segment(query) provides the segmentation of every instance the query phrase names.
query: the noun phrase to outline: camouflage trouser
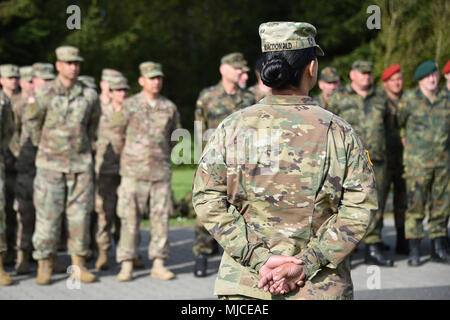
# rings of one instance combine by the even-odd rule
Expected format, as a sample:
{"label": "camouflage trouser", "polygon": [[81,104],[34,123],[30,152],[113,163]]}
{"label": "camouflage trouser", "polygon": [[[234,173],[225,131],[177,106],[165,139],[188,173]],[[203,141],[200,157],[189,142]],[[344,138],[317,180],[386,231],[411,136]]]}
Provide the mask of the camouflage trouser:
{"label": "camouflage trouser", "polygon": [[[116,213],[118,197],[117,195],[117,191],[120,184],[120,175],[116,174],[99,174],[96,183],[96,189],[95,210],[97,214],[97,229],[95,238],[99,249],[108,250],[111,246],[111,230],[114,223],[116,234],[120,234],[116,231],[120,230],[120,220]],[[116,239],[117,242],[118,237]]]}
{"label": "camouflage trouser", "polygon": [[169,218],[173,213],[173,206],[171,194],[171,181],[151,181],[139,180],[128,177],[122,177],[118,192],[118,204],[117,211],[121,221],[120,241],[117,248],[116,259],[119,263],[126,260],[137,258],[137,250],[139,243],[140,225],[145,210],[149,208],[150,229],[151,239],[148,252],[150,259],[160,258],[164,259],[168,257],[169,253],[168,231],[169,227]]}
{"label": "camouflage trouser", "polygon": [[68,253],[71,255],[86,256],[89,250],[89,233],[90,215],[94,208],[94,184],[92,171],[76,173],[66,173],[38,168],[34,184],[34,202],[36,210],[36,220],[35,229],[32,240],[35,250],[33,254],[34,259],[38,260],[47,258],[56,253],[61,230],[61,222],[63,211],[66,213],[68,233],[69,237],[68,242]]}
{"label": "camouflage trouser", "polygon": [[197,219],[197,223],[195,227],[195,240],[194,245],[192,250],[195,255],[200,254],[210,255],[214,253],[217,249],[218,245],[216,241],[207,230],[203,227]]}
{"label": "camouflage trouser", "polygon": [[407,207],[407,201],[406,182],[403,177],[404,169],[401,153],[402,149],[398,150],[392,150],[388,158],[387,173],[387,179],[388,189],[393,182],[393,209],[394,213],[395,225],[398,228],[404,227],[405,219],[405,214]]}
{"label": "camouflage trouser", "polygon": [[23,172],[19,172],[17,176],[15,195],[14,208],[17,213],[17,218],[18,224],[16,245],[19,250],[32,251],[32,236],[34,231],[35,221],[35,210],[33,202],[33,183],[35,176],[35,171],[33,170]]}
{"label": "camouflage trouser", "polygon": [[1,164],[0,165],[0,254],[6,251],[7,248],[6,243],[4,227],[5,205],[5,190],[4,186],[5,176],[4,171]]}
{"label": "camouflage trouser", "polygon": [[17,215],[14,209],[15,189],[17,175],[17,171],[6,171],[5,196],[6,203],[5,204],[5,211],[6,215],[5,220],[5,233],[7,248],[7,250],[15,250],[16,245],[17,225]]}
{"label": "camouflage trouser", "polygon": [[424,237],[424,232],[423,221],[425,217],[425,209],[429,208],[429,216],[428,220],[429,234],[430,239],[447,236],[447,227],[450,211],[450,168],[424,168],[416,170],[410,170],[405,175],[407,183],[408,203],[405,220],[405,237],[408,239],[420,239]]}
{"label": "camouflage trouser", "polygon": [[365,244],[372,244],[379,243],[382,241],[381,237],[383,225],[383,215],[386,202],[387,196],[389,192],[389,188],[387,176],[387,169],[386,162],[382,161],[373,161],[374,166],[373,167],[375,175],[378,200],[378,204],[379,208],[372,222],[369,227],[368,232],[364,240]]}

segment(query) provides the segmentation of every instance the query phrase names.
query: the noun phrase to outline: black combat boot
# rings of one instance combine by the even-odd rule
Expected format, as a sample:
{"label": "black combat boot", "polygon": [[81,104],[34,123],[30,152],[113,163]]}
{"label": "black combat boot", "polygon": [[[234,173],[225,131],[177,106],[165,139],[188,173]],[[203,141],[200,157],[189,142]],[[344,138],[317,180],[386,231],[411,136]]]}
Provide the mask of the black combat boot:
{"label": "black combat boot", "polygon": [[449,263],[449,257],[447,251],[447,242],[446,237],[437,237],[439,238],[432,239],[431,242],[431,261],[442,263]]}
{"label": "black combat boot", "polygon": [[207,266],[207,257],[203,254],[197,254],[195,258],[195,262],[194,275],[197,277],[204,277],[208,274],[206,274]]}
{"label": "black combat boot", "polygon": [[365,261],[366,264],[371,264],[375,265],[392,267],[394,264],[393,260],[385,258],[382,253],[382,247],[381,243],[377,243],[375,244],[366,244]]}
{"label": "black combat boot", "polygon": [[420,256],[420,243],[421,239],[411,239],[407,242],[409,242],[409,247],[410,251],[409,252],[408,265],[411,266],[419,266],[421,265]]}
{"label": "black combat boot", "polygon": [[404,255],[408,255],[409,253],[409,246],[408,242],[405,238],[405,232],[404,227],[400,227],[402,228],[397,228],[397,234],[396,249],[396,253],[399,254]]}

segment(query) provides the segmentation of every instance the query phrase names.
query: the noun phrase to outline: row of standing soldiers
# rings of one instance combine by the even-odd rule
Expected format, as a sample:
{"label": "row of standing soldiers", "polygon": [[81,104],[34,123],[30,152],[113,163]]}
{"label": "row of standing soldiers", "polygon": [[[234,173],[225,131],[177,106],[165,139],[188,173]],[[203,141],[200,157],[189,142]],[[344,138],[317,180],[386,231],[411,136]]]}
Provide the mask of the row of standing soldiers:
{"label": "row of standing soldiers", "polygon": [[[117,279],[121,281],[131,280],[133,267],[143,266],[137,253],[140,222],[144,213],[149,210],[152,239],[149,248],[149,257],[154,260],[151,276],[161,279],[173,279],[175,275],[163,266],[169,253],[168,220],[173,210],[171,187],[170,151],[173,145],[170,141],[171,132],[180,126],[177,108],[171,101],[160,95],[164,75],[160,64],[149,62],[140,64],[142,92],[127,99],[128,84],[126,78],[117,70],[103,69],[101,85],[102,93],[97,96],[92,78],[78,75],[81,58],[76,48],[66,46],[56,49],[58,75],[55,80],[52,65],[38,63],[27,69],[6,65],[0,68],[3,89],[2,100],[2,142],[5,152],[6,184],[6,232],[8,246],[0,239],[0,252],[6,251],[6,260],[13,258],[15,238],[17,249],[16,272],[28,274],[30,254],[34,247],[33,257],[39,262],[37,284],[49,284],[52,271],[66,271],[55,255],[61,231],[61,217],[65,212],[69,234],[68,249],[73,265],[80,266],[82,282],[94,282],[96,277],[85,268],[85,258],[90,255],[89,245],[90,213],[96,211],[95,248],[98,252],[96,270],[108,268],[108,251],[111,246],[111,228],[115,223],[116,257],[122,267]],[[366,263],[393,266],[393,261],[384,256],[381,235],[384,208],[391,183],[394,187],[394,211],[397,234],[397,253],[410,255],[410,265],[420,265],[420,239],[424,237],[422,221],[428,207],[432,257],[438,261],[447,261],[447,227],[449,212],[449,153],[448,134],[449,130],[448,93],[450,89],[450,63],[443,69],[448,85],[441,90],[437,86],[439,73],[435,63],[428,61],[418,67],[415,74],[420,88],[403,94],[400,65],[388,67],[382,75],[384,90],[375,88],[372,76],[372,64],[367,61],[355,61],[350,72],[351,83],[340,89],[340,78],[335,69],[328,67],[322,70],[318,84],[322,92],[316,99],[319,105],[346,119],[360,136],[371,157],[375,169],[380,210],[366,238]],[[205,141],[223,119],[232,113],[255,103],[271,92],[260,80],[261,60],[255,66],[258,83],[246,90],[249,69],[242,53],[232,53],[222,57],[219,70],[222,78],[217,85],[202,90],[197,101],[195,119],[202,122]],[[196,256],[194,275],[206,276],[207,256],[217,252],[217,243],[199,222],[195,229],[195,244],[192,250]],[[22,92],[15,95],[12,83],[20,77]],[[8,100],[12,106],[11,121],[6,121]],[[11,283],[2,268],[2,284]],[[10,230],[17,218],[17,237]],[[186,197],[187,207],[192,207],[189,193]],[[13,123],[14,130],[8,129],[8,123]],[[25,82],[34,84],[34,91]]]}

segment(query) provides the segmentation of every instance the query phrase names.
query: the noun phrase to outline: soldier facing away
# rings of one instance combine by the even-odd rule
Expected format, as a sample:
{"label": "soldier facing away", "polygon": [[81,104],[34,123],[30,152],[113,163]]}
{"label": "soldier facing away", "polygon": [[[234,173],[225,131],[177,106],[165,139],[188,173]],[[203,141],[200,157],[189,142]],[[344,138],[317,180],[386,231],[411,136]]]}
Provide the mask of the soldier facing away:
{"label": "soldier facing away", "polygon": [[133,260],[137,258],[137,250],[140,238],[140,224],[145,210],[150,210],[150,226],[151,240],[149,246],[149,258],[154,260],[150,276],[164,280],[174,279],[175,275],[164,266],[164,261],[169,255],[169,247],[168,236],[169,218],[173,212],[173,206],[171,194],[171,177],[172,173],[170,159],[171,151],[174,145],[171,141],[171,133],[180,126],[179,114],[176,105],[171,101],[160,94],[163,84],[163,74],[161,64],[153,62],[143,62],[139,67],[141,74],[139,78],[139,83],[143,88],[141,92],[125,100],[122,111],[113,115],[112,126],[117,127],[123,139],[117,150],[121,152],[120,167],[121,182],[118,191],[118,215],[121,220],[120,240],[117,248],[116,259],[121,265],[121,270],[118,276],[118,281],[128,281],[132,280]]}
{"label": "soldier facing away", "polygon": [[405,129],[401,132],[405,139],[404,158],[405,172],[404,176],[407,184],[408,206],[405,217],[405,234],[409,242],[410,252],[408,262],[409,266],[417,266],[421,265],[420,256],[420,245],[424,235],[423,221],[425,217],[425,209],[429,208],[428,226],[431,243],[431,261],[448,263],[449,259],[447,251],[447,227],[450,211],[450,108],[448,91],[438,88],[439,74],[435,61],[425,61],[417,67],[414,76],[420,87],[406,92],[399,104],[399,116],[400,126]]}
{"label": "soldier facing away", "polygon": [[[202,90],[197,100],[195,114],[195,120],[202,122],[203,141],[207,141],[208,137],[212,134],[222,120],[234,112],[253,104],[255,101],[254,96],[250,91],[239,87],[238,82],[243,71],[247,64],[242,53],[237,52],[228,54],[222,57],[219,69],[221,76],[221,81],[216,85]],[[197,219],[197,223],[195,227],[195,239],[193,249],[195,256],[194,276],[201,277],[206,276],[207,262],[207,255],[211,255],[217,251],[217,243]]]}
{"label": "soldier facing away", "polygon": [[34,182],[34,201],[36,212],[36,223],[33,238],[34,251],[33,256],[38,262],[37,285],[50,285],[53,268],[53,257],[56,253],[58,240],[60,235],[62,213],[66,212],[69,236],[68,243],[68,250],[74,266],[73,272],[79,271],[80,280],[85,283],[94,282],[97,278],[85,268],[85,258],[89,251],[89,224],[94,205],[94,185],[92,149],[95,143],[100,111],[97,93],[77,80],[82,59],[77,48],[70,46],[63,46],[56,49],[56,67],[58,74],[56,79],[36,92],[34,103],[27,106],[25,113],[25,125],[29,127],[31,140],[38,149],[36,160],[36,176]]}
{"label": "soldier facing away", "polygon": [[378,94],[375,86],[373,83],[372,68],[372,61],[357,60],[352,65],[350,76],[351,82],[340,90],[334,91],[329,97],[328,106],[328,110],[341,117],[348,122],[356,131],[370,155],[376,177],[376,183],[378,195],[379,206],[379,210],[364,241],[366,245],[365,252],[365,263],[386,266],[394,266],[393,260],[385,257],[382,251],[384,246],[382,239],[383,215],[386,201],[389,190],[387,185],[386,144],[386,130],[388,115],[385,102],[382,97]]}
{"label": "soldier facing away", "polygon": [[[365,235],[377,208],[374,174],[365,150],[357,135],[348,123],[317,105],[308,95],[317,81],[318,57],[324,53],[315,42],[316,28],[310,24],[302,22],[269,22],[261,25],[259,30],[265,64],[261,72],[262,82],[272,88],[272,95],[266,97],[257,104],[237,112],[226,118],[214,133],[207,145],[195,175],[193,190],[193,203],[200,221],[225,250],[215,285],[215,293],[225,299],[348,299],[353,297],[349,256]],[[255,146],[255,150],[244,156],[245,161],[236,160],[236,142],[241,140],[244,146]],[[279,298],[274,294],[285,294]],[[256,136],[248,136],[252,131]]]}

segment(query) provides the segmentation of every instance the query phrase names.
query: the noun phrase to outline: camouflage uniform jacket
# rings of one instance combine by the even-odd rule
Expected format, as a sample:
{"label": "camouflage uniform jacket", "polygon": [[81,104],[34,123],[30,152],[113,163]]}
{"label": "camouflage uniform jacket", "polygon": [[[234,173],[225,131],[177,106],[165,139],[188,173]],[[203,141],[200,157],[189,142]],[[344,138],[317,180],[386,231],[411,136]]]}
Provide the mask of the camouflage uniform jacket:
{"label": "camouflage uniform jacket", "polygon": [[117,149],[123,139],[120,132],[118,132],[118,127],[113,126],[112,121],[115,113],[121,113],[123,109],[118,110],[114,110],[112,104],[101,103],[101,113],[98,130],[98,139],[96,145],[95,168],[96,174],[119,174],[120,166],[120,150]]}
{"label": "camouflage uniform jacket", "polygon": [[146,181],[166,181],[171,179],[171,163],[170,161],[171,151],[174,145],[171,139],[172,132],[180,126],[179,114],[176,105],[168,99],[162,96],[155,100],[155,104],[153,107],[149,100],[145,97],[143,91],[125,100],[121,113],[114,113],[112,125],[119,127],[119,131],[122,138],[121,145],[116,148],[121,151],[120,168],[120,175]]}
{"label": "camouflage uniform jacket", "polygon": [[[264,299],[272,299],[271,294],[256,287],[260,278],[257,272],[272,254],[296,256],[302,260],[307,279],[304,286],[285,298],[335,299],[352,297],[352,282],[350,276],[349,256],[364,236],[377,208],[377,198],[373,171],[361,142],[351,127],[345,121],[316,105],[310,97],[273,95],[265,97],[260,103],[236,113],[225,119],[208,142],[195,175],[193,189],[193,204],[200,221],[225,250],[216,282],[215,293],[219,295],[233,295],[237,294]],[[244,135],[254,131],[262,133],[249,145],[258,147],[250,154],[257,155],[256,160],[244,162],[231,161],[236,142]],[[269,138],[279,144],[274,150],[267,147]],[[269,154],[278,155],[276,167]]]}
{"label": "camouflage uniform jacket", "polygon": [[259,101],[267,95],[268,95],[267,93],[261,90],[257,82],[256,84],[249,88],[247,89],[253,94],[255,98],[255,102],[257,102]]}
{"label": "camouflage uniform jacket", "polygon": [[100,111],[98,96],[95,91],[78,81],[69,89],[65,88],[58,78],[37,91],[34,98],[34,102],[28,105],[25,111],[24,121],[33,144],[39,148],[36,159],[36,167],[67,173],[85,172],[93,169],[93,161],[92,150],[95,145],[96,135]]}
{"label": "camouflage uniform jacket", "polygon": [[196,121],[202,121],[202,125],[205,130],[210,129],[215,129],[223,119],[234,112],[251,105],[255,103],[255,98],[253,94],[246,89],[238,88],[236,94],[232,95],[227,94],[220,81],[217,85],[202,90],[196,103],[195,118]]}
{"label": "camouflage uniform jacket", "polygon": [[14,127],[14,118],[10,101],[8,97],[4,92],[0,90],[0,169],[2,172],[5,168],[5,154],[9,148],[11,138],[13,133]]}
{"label": "camouflage uniform jacket", "polygon": [[401,140],[400,133],[400,129],[398,117],[398,104],[401,98],[397,100],[392,100],[387,94],[384,89],[379,88],[377,93],[385,102],[386,106],[386,110],[388,114],[386,124],[386,144],[387,156],[393,156],[394,152],[395,155],[402,154],[403,146]]}
{"label": "camouflage uniform jacket", "polygon": [[365,98],[361,96],[348,84],[341,90],[337,90],[329,95],[328,110],[341,117],[347,121],[355,130],[370,154],[370,158],[375,161],[386,161],[386,129],[388,118],[388,114],[385,101],[380,96],[376,94],[376,89],[373,85]]}
{"label": "camouflage uniform jacket", "polygon": [[20,119],[22,111],[23,111],[24,99],[22,99],[21,95],[16,93],[12,95],[9,99],[11,104],[11,109],[13,113],[14,123],[13,131],[10,142],[9,147],[5,155],[5,161],[6,171],[12,172],[16,171],[16,163],[17,157],[19,153],[20,147],[20,131],[21,133]]}
{"label": "camouflage uniform jacket", "polygon": [[450,109],[449,96],[446,91],[441,89],[436,96],[436,100],[432,103],[425,97],[419,88],[405,92],[399,104],[399,119],[400,125],[405,131],[401,134],[406,137],[406,144],[403,156],[406,174],[414,169],[450,166]]}

